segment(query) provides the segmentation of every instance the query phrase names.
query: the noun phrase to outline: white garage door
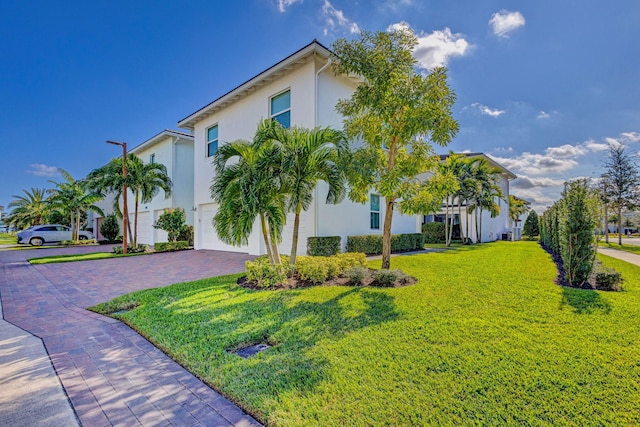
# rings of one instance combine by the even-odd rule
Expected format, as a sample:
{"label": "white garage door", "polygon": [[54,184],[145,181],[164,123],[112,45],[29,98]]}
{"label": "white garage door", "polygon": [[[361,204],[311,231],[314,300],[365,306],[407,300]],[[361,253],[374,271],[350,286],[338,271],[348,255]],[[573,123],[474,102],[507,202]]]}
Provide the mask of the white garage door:
{"label": "white garage door", "polygon": [[[152,229],[155,234],[155,238],[154,243],[163,242],[168,242],[168,234],[166,231],[159,229],[152,228]],[[159,210],[154,211],[154,224],[159,218],[165,211],[164,209],[163,209]]]}
{"label": "white garage door", "polygon": [[248,252],[248,246],[238,247],[226,244],[219,239],[211,222],[217,211],[218,205],[214,203],[209,204],[203,204],[198,207],[198,225],[199,247],[202,249],[219,250],[237,252]]}
{"label": "white garage door", "polygon": [[[152,217],[150,212],[138,212],[138,227],[137,240],[139,244],[153,244],[153,236]],[[135,216],[131,214],[131,221],[132,231],[135,223]]]}

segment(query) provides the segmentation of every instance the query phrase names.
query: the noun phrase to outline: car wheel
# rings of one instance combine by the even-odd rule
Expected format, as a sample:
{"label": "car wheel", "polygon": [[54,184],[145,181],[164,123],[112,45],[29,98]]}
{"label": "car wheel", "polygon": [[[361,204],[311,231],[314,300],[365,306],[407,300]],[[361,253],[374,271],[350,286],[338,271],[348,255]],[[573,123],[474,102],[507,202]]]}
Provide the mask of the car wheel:
{"label": "car wheel", "polygon": [[87,240],[87,237],[83,235],[80,235],[79,238],[79,240]]}
{"label": "car wheel", "polygon": [[42,238],[38,237],[33,237],[35,238],[31,238],[29,243],[33,246],[42,246],[44,242],[44,241]]}

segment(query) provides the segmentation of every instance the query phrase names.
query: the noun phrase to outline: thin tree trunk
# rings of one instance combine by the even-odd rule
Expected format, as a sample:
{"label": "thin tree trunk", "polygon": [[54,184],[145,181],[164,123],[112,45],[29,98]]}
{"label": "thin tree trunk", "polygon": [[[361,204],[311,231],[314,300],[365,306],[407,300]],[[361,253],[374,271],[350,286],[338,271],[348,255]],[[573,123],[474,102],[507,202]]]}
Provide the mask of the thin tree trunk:
{"label": "thin tree trunk", "polygon": [[621,214],[622,210],[622,206],[620,204],[618,207],[618,243],[621,247],[622,243],[622,218]]}
{"label": "thin tree trunk", "polygon": [[296,261],[297,253],[297,249],[299,230],[300,215],[302,207],[300,204],[296,208],[293,230],[292,241],[292,245],[290,257],[290,265],[295,265]]}
{"label": "thin tree trunk", "polygon": [[609,219],[608,216],[608,208],[606,204],[604,206],[604,219],[605,227],[604,231],[605,237],[605,241],[608,245],[609,242],[609,238],[608,233],[609,235],[608,228]]}
{"label": "thin tree trunk", "polygon": [[448,241],[449,231],[448,233],[449,228],[448,217],[448,207],[449,197],[448,195],[445,199],[445,222],[444,220],[445,226],[445,246],[449,246]]}
{"label": "thin tree trunk", "polygon": [[275,263],[276,264],[281,264],[281,260],[278,245],[272,235],[271,238],[271,242],[272,252]]}
{"label": "thin tree trunk", "polygon": [[382,269],[390,269],[391,243],[391,229],[393,213],[394,205],[394,198],[386,200],[386,208],[384,224],[383,229],[383,236],[382,259]]}
{"label": "thin tree trunk", "polygon": [[461,224],[462,214],[461,210],[462,202],[460,196],[458,199],[458,211],[460,223],[460,232],[461,236],[460,236],[463,243],[464,243],[466,238],[465,233],[463,233],[463,230]]}
{"label": "thin tree trunk", "polygon": [[453,206],[454,200],[452,197],[451,202],[451,222],[449,230],[448,242],[447,246],[448,248],[451,244],[452,240],[453,228],[455,217],[454,204]]}
{"label": "thin tree trunk", "polygon": [[271,264],[276,264],[271,250],[271,246],[269,240],[269,236],[266,221],[263,214],[260,214],[260,219],[262,232],[267,254],[271,263]]}
{"label": "thin tree trunk", "polygon": [[482,235],[482,213],[483,213],[482,209],[479,209],[479,236],[480,242],[478,243],[482,243],[481,239]]}
{"label": "thin tree trunk", "polygon": [[471,243],[470,240],[469,224],[470,220],[469,205],[468,200],[464,202],[466,202],[465,211],[466,220],[465,229],[465,233],[470,242],[467,243]]}

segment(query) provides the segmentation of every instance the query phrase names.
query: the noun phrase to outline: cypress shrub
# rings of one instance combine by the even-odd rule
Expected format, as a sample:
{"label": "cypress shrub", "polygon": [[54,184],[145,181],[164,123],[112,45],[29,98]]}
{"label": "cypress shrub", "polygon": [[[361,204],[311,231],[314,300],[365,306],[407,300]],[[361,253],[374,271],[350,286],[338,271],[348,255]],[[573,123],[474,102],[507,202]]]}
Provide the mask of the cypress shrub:
{"label": "cypress shrub", "polygon": [[422,233],[424,237],[424,243],[445,243],[445,224],[437,222],[430,222],[422,224]]}
{"label": "cypress shrub", "polygon": [[307,254],[310,256],[331,256],[336,254],[340,252],[341,240],[341,236],[325,236],[321,237],[309,237],[307,240]]}

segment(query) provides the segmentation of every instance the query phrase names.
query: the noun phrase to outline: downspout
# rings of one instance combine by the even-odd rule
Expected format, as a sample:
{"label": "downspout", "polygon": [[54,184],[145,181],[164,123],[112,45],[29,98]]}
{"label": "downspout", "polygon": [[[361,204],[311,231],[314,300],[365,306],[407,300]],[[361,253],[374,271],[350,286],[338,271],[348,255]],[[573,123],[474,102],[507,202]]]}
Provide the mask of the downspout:
{"label": "downspout", "polygon": [[175,182],[177,166],[176,167],[177,159],[177,145],[180,139],[178,136],[174,136],[173,143],[172,167],[171,182],[172,180],[172,188],[171,207],[175,209],[176,208],[175,203],[176,205],[175,198]]}
{"label": "downspout", "polygon": [[[330,66],[332,62],[332,58],[330,57],[325,65],[324,65],[316,72],[314,82],[314,128],[318,126],[318,81],[320,73],[321,73]],[[314,216],[314,236],[317,237],[318,233],[318,226],[319,216],[318,212],[319,198],[319,193],[318,186],[316,186],[315,191]],[[316,55],[314,51],[314,60]]]}

